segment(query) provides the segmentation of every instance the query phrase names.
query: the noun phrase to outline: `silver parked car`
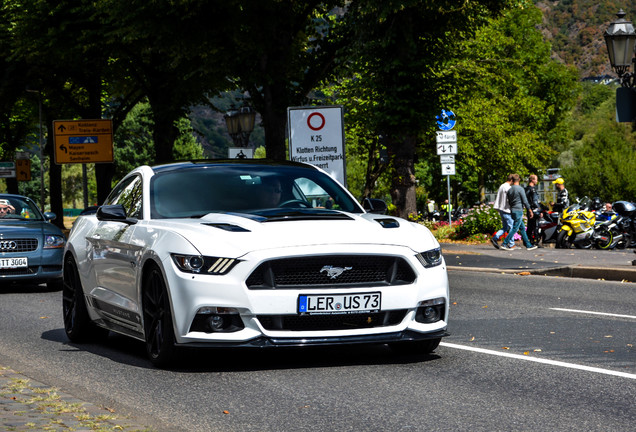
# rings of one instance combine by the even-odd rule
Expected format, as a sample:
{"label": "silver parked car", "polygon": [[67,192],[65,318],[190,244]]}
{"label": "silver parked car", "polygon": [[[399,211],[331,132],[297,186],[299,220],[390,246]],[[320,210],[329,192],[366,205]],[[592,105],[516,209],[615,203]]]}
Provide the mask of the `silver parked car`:
{"label": "silver parked car", "polygon": [[56,217],[54,213],[42,213],[38,207],[31,199],[24,196],[9,194],[0,194],[0,281],[5,282],[38,284],[46,283],[49,290],[62,290],[62,266],[65,237],[61,230],[50,222]]}

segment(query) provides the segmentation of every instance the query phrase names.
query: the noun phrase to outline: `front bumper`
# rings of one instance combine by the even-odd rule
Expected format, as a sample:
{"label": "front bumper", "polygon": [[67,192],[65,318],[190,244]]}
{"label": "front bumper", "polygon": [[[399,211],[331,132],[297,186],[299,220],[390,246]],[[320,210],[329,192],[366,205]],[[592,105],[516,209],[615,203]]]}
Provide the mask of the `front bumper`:
{"label": "front bumper", "polygon": [[404,331],[372,335],[331,337],[287,338],[269,337],[263,336],[244,342],[221,342],[191,343],[175,344],[179,346],[198,348],[269,348],[292,347],[323,346],[367,344],[383,344],[435,339],[445,337],[451,335],[445,330],[441,330],[429,333],[422,333],[409,330]]}

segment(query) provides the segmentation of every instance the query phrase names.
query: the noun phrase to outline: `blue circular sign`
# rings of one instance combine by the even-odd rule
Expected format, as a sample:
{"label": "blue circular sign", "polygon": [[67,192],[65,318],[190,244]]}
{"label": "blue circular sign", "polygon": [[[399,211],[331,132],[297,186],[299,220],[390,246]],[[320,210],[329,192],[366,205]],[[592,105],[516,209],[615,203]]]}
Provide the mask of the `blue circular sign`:
{"label": "blue circular sign", "polygon": [[437,124],[440,130],[444,131],[451,130],[455,126],[456,122],[455,114],[451,111],[442,109],[441,114],[436,116]]}

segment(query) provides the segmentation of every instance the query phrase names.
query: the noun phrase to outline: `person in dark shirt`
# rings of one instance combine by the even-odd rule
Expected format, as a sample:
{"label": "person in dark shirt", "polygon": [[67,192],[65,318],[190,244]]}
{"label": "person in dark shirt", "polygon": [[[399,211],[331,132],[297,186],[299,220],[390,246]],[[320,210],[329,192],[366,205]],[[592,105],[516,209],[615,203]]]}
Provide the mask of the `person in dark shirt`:
{"label": "person in dark shirt", "polygon": [[528,213],[528,224],[526,233],[530,241],[533,245],[538,245],[540,240],[538,232],[538,222],[541,216],[542,211],[538,193],[536,187],[539,178],[533,174],[528,177],[528,184],[525,189],[526,197],[532,210],[533,216]]}
{"label": "person in dark shirt", "polygon": [[569,195],[567,190],[565,187],[563,178],[558,178],[553,181],[557,190],[557,199],[556,203],[553,203],[553,211],[563,212],[566,208],[570,206]]}
{"label": "person in dark shirt", "polygon": [[509,250],[515,250],[514,239],[514,234],[520,232],[525,247],[529,250],[533,250],[538,248],[529,242],[523,220],[523,209],[526,208],[531,218],[533,216],[533,212],[527,199],[523,188],[519,186],[520,180],[520,176],[517,174],[513,174],[513,184],[507,193],[508,202],[510,206],[512,219],[513,219],[513,226],[503,243],[500,249]]}

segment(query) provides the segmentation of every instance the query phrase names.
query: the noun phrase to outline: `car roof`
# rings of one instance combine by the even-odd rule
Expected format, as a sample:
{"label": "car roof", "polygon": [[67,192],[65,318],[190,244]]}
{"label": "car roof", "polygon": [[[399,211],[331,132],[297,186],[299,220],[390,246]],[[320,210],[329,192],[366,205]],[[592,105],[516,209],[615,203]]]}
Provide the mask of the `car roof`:
{"label": "car roof", "polygon": [[267,159],[209,159],[205,160],[201,160],[178,162],[154,166],[151,169],[156,173],[192,168],[196,166],[204,167],[250,165],[268,166],[295,167],[317,170],[317,168],[312,165],[298,162],[288,161],[278,161]]}
{"label": "car roof", "polygon": [[32,200],[32,199],[23,195],[13,194],[4,193],[0,193],[0,198],[10,198],[27,199]]}

